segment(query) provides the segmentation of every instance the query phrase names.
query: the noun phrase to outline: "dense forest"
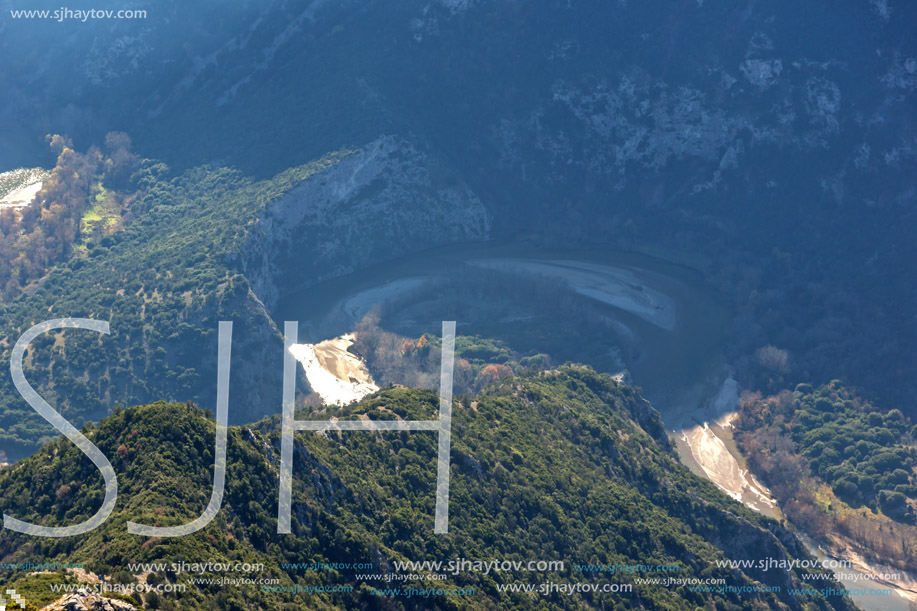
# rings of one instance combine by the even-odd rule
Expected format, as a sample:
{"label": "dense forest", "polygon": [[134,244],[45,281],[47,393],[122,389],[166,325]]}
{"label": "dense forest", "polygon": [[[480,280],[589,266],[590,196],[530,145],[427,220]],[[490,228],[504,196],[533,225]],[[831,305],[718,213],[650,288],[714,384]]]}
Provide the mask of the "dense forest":
{"label": "dense forest", "polygon": [[[106,525],[85,537],[38,541],[0,529],[0,560],[71,560],[117,582],[190,583],[172,571],[137,574],[126,563],[207,558],[259,562],[281,586],[348,586],[352,591],[299,595],[247,587],[194,586],[184,595],[135,597],[144,609],[558,609],[816,610],[853,607],[850,599],[788,595],[789,586],[839,584],[790,572],[716,568],[716,559],[803,558],[802,530],[831,555],[917,572],[917,283],[911,281],[917,256],[917,36],[917,2],[866,0],[848,3],[402,0],[394,3],[298,0],[198,4],[144,0],[137,19],[38,19],[13,11],[0,28],[0,190],[43,183],[33,201],[0,201],[0,368],[7,369],[17,337],[44,320],[82,316],[110,323],[110,335],[69,328],[39,336],[24,355],[25,378],[48,403],[102,447],[122,480],[118,508]],[[283,320],[300,320],[300,342],[316,342],[357,329],[353,347],[383,389],[349,408],[324,406],[297,366],[298,416],[427,420],[436,410],[442,320],[456,320],[451,535],[431,535],[436,437],[429,433],[312,433],[296,436],[293,536],[276,535],[279,427],[284,359]],[[396,559],[542,557],[584,563],[673,563],[683,578],[721,578],[736,588],[766,585],[783,591],[742,593],[637,584],[629,595],[531,596],[499,590],[502,585],[549,581],[631,582],[622,574],[458,574],[443,582],[477,589],[472,599],[378,598],[371,588],[391,585],[346,571],[293,571],[282,562],[367,561],[387,573]],[[97,470],[20,396],[6,372],[0,375],[0,511],[47,524],[71,523],[94,512],[102,491]],[[228,485],[222,511],[206,530],[174,541],[129,536],[124,521],[177,525],[198,515],[210,492],[218,325],[233,322]],[[465,265],[442,271],[433,248],[478,250],[479,244],[542,254],[569,252],[597,267],[610,252],[658,261],[644,283],[567,271],[555,276]],[[770,488],[786,521],[767,520],[678,464],[672,445],[682,439],[685,463],[710,475],[706,442],[722,441],[740,485],[746,466]],[[48,580],[81,577],[0,572],[0,580],[39,603],[49,601]],[[709,421],[715,434],[700,445],[679,430]],[[120,10],[123,0],[100,0],[97,8]],[[633,378],[665,414],[665,426]],[[689,282],[698,299],[676,295]]]}
{"label": "dense forest", "polygon": [[111,132],[106,136],[103,150],[93,147],[85,153],[75,151],[71,140],[64,135],[47,136],[58,161],[30,206],[0,209],[0,296],[8,301],[32,283],[42,278],[51,266],[65,261],[75,251],[85,254],[88,249],[124,227],[131,219],[131,205],[138,195],[129,181],[139,162],[139,158],[131,152],[130,138],[124,133]]}
{"label": "dense forest", "polygon": [[[30,348],[25,370],[30,383],[77,426],[106,415],[114,405],[133,405],[161,399],[192,400],[210,406],[215,395],[216,334],[218,320],[235,320],[234,363],[255,355],[276,366],[257,371],[250,367],[235,367],[232,378],[233,391],[238,400],[231,411],[234,422],[251,421],[276,410],[279,403],[282,344],[279,332],[235,263],[258,210],[308,176],[335,163],[335,155],[279,175],[273,180],[256,183],[231,170],[202,168],[173,179],[165,165],[143,159],[131,177],[126,170],[134,162],[124,138],[112,136],[108,155],[95,152],[79,154],[64,146],[56,173],[74,182],[72,164],[83,163],[103,183],[75,182],[86,187],[71,197],[72,209],[55,205],[47,198],[26,208],[28,219],[49,204],[63,213],[61,227],[69,227],[70,243],[59,242],[64,256],[30,287],[0,302],[0,358],[8,364],[13,343],[29,326],[50,318],[87,317],[110,321],[110,336],[76,330],[62,331],[37,338]],[[57,434],[19,397],[8,376],[0,376],[0,447],[14,460],[32,452]],[[50,232],[43,219],[36,223],[35,236]],[[132,191],[128,198],[121,195],[126,183]],[[22,261],[31,256],[31,250],[21,253]]]}
{"label": "dense forest", "polygon": [[[0,556],[7,561],[40,557],[48,561],[84,562],[88,571],[110,575],[113,583],[135,583],[138,577],[127,570],[126,563],[200,560],[264,562],[263,576],[279,579],[279,585],[350,585],[350,593],[290,594],[260,591],[256,586],[193,586],[183,593],[144,598],[145,608],[166,610],[271,608],[514,609],[748,609],[853,609],[846,598],[790,595],[785,588],[802,584],[798,571],[717,568],[714,559],[805,558],[805,549],[787,530],[731,500],[678,464],[656,411],[632,389],[582,366],[502,378],[476,396],[457,396],[454,406],[449,536],[432,534],[437,436],[423,432],[298,434],[295,452],[293,534],[276,535],[279,417],[244,428],[230,428],[225,501],[213,522],[197,534],[168,540],[128,535],[124,521],[164,525],[183,524],[199,515],[210,496],[214,421],[193,405],[160,403],[121,410],[84,431],[111,460],[120,482],[118,504],[109,521],[87,535],[59,540],[32,538],[5,531],[0,539]],[[76,522],[94,513],[103,493],[98,471],[71,443],[60,440],[0,473],[0,508],[5,514],[48,525]],[[372,562],[376,573],[393,572],[392,561],[433,559],[564,559],[566,569],[547,572],[460,572],[439,583],[475,588],[476,595],[468,598],[378,598],[369,587],[403,587],[357,576],[350,570],[313,571],[281,567],[282,562]],[[782,590],[768,593],[692,592],[686,586],[664,587],[634,583],[632,593],[535,596],[498,591],[500,584],[580,581],[630,583],[635,575],[572,571],[572,564],[677,564],[679,578],[721,578],[734,587],[765,585]],[[435,413],[435,392],[391,387],[341,411],[339,418],[428,419]],[[9,586],[38,602],[48,599],[47,576],[10,575]],[[144,577],[149,583],[187,583],[193,575],[166,570]],[[838,587],[827,577],[806,582],[814,587]],[[306,417],[328,419],[324,409]]]}
{"label": "dense forest", "polygon": [[917,459],[916,428],[898,409],[882,410],[861,398],[852,388],[837,380],[816,389],[808,384],[799,384],[793,392],[786,390],[770,396],[754,393],[743,394],[737,426],[737,439],[754,472],[762,476],[780,502],[787,516],[811,533],[829,542],[831,533],[838,532],[850,536],[870,558],[913,570],[917,567],[917,531],[914,507],[917,502],[914,469]]}
{"label": "dense forest", "polygon": [[[165,165],[132,156],[127,138],[113,133],[103,151],[74,152],[66,138],[53,138],[59,161],[38,199],[18,216],[6,215],[20,236],[7,244],[20,250],[8,298],[0,303],[5,340],[1,345],[6,360],[15,338],[37,321],[34,312],[47,312],[46,318],[81,315],[111,321],[112,335],[103,338],[79,331],[55,332],[34,341],[25,364],[30,382],[74,424],[91,426],[115,405],[136,405],[160,399],[212,404],[217,320],[235,321],[234,363],[261,362],[264,368],[235,367],[231,379],[234,423],[250,422],[277,410],[280,404],[281,336],[239,262],[266,206],[309,177],[338,163],[349,152],[343,151],[258,183],[230,169],[199,168],[174,177]],[[771,485],[790,519],[818,537],[833,528],[899,566],[912,567],[917,538],[912,524],[915,493],[913,440],[910,422],[900,409],[882,413],[836,383],[817,390],[803,383],[794,394],[778,390],[806,373],[794,353],[767,343],[738,359],[739,376],[746,385],[769,394],[745,396],[740,441],[752,467]],[[455,389],[460,393],[479,393],[521,377],[530,380],[559,361],[554,346],[583,346],[582,359],[605,359],[607,369],[621,362],[621,354],[589,339],[609,332],[589,306],[573,302],[564,287],[477,271],[471,283],[458,276],[433,288],[440,301],[469,304],[501,289],[503,297],[490,305],[511,315],[519,303],[551,303],[551,311],[577,321],[582,337],[561,337],[548,316],[536,334],[521,333],[508,342],[460,335],[456,343]],[[438,380],[439,338],[430,334],[409,338],[383,328],[379,322],[388,310],[408,307],[412,294],[371,314],[358,325],[356,348],[380,382],[435,389]],[[27,456],[54,438],[56,433],[17,396],[8,379],[0,380],[0,444],[12,460]],[[28,497],[30,507],[51,510],[75,488],[76,479],[61,483],[44,496]],[[388,527],[391,547],[419,522],[413,512]],[[271,540],[270,530],[253,524],[248,535],[257,550]],[[47,230],[61,235],[55,251],[31,248]],[[120,438],[112,452],[124,460],[134,446]],[[664,444],[659,422],[641,425]],[[522,461],[512,444],[501,466]],[[86,512],[96,496],[80,496]],[[249,508],[251,515],[272,515],[263,508]],[[308,400],[300,405],[307,410],[322,408]],[[481,293],[457,296],[469,286]],[[70,518],[76,514],[71,510],[51,515]],[[36,550],[58,558],[62,551]],[[548,509],[530,507],[533,516]],[[630,550],[635,561],[644,550]],[[394,479],[393,490],[406,493]],[[551,356],[538,350],[551,345]]]}

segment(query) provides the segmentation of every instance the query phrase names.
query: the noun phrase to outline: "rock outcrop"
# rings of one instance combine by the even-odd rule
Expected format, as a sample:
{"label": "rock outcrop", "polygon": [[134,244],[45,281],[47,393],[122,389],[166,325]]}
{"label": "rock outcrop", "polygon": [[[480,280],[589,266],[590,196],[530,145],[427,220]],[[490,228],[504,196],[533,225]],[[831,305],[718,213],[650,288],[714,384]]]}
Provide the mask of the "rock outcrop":
{"label": "rock outcrop", "polygon": [[442,244],[486,239],[490,234],[491,216],[476,194],[441,161],[407,140],[393,136],[383,136],[363,146],[355,153],[310,177],[279,199],[266,207],[241,256],[243,269],[259,299],[271,310],[283,293],[305,287],[325,279],[345,274],[364,266]]}
{"label": "rock outcrop", "polygon": [[137,611],[136,607],[126,602],[114,599],[106,598],[88,589],[81,589],[77,591],[68,594],[57,601],[43,608],[41,611]]}

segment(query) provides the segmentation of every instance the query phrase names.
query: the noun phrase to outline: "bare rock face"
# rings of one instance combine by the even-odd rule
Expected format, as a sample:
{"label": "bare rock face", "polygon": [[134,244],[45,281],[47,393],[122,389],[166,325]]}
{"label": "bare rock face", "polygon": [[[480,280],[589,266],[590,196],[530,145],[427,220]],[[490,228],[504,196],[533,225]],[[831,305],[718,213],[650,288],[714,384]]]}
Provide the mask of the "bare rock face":
{"label": "bare rock face", "polygon": [[87,589],[81,589],[77,591],[68,594],[59,600],[43,608],[42,611],[137,611],[136,607],[128,603],[118,600],[105,598]]}

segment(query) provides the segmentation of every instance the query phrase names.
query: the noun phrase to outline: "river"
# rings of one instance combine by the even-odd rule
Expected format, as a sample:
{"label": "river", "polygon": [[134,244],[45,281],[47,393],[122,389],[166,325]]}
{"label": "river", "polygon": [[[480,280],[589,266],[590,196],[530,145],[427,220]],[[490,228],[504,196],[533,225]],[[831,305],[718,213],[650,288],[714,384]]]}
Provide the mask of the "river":
{"label": "river", "polygon": [[[723,299],[707,286],[696,270],[640,254],[608,250],[576,251],[537,248],[525,244],[498,245],[477,243],[439,248],[364,269],[285,297],[274,311],[275,320],[300,320],[300,341],[316,342],[351,331],[355,322],[375,305],[401,297],[439,278],[446,278],[458,269],[471,267],[504,270],[563,281],[584,298],[593,301],[632,335],[639,350],[625,363],[634,384],[642,386],[647,397],[659,409],[685,464],[697,474],[709,478],[730,495],[774,517],[780,517],[763,487],[750,479],[732,440],[728,421],[737,403],[736,387],[722,353],[733,321]],[[459,332],[500,336],[500,327],[480,322],[457,320]],[[565,321],[559,320],[560,334]],[[587,363],[601,369],[600,363]]]}
{"label": "river", "polygon": [[[592,341],[613,343],[631,337],[631,349],[622,351],[632,384],[638,385],[660,413],[682,462],[696,474],[712,481],[726,493],[763,514],[779,519],[783,517],[767,489],[751,475],[732,438],[732,423],[738,404],[738,387],[723,353],[734,321],[725,299],[709,287],[697,270],[646,255],[609,250],[568,250],[540,248],[524,244],[473,243],[437,248],[373,266],[285,296],[272,313],[276,320],[300,320],[300,342],[314,343],[352,331],[354,324],[376,305],[406,298],[463,270],[499,270],[562,283],[613,320],[620,332],[613,338],[596,338]],[[457,320],[458,332],[505,339],[521,337],[509,327],[531,316],[493,320],[480,316],[475,320]],[[866,610],[909,609],[907,601],[899,597],[856,596],[855,602]],[[576,337],[576,329],[564,329],[565,319],[553,320],[559,332],[551,335]],[[888,587],[864,579],[847,587]],[[606,362],[578,359],[610,373]],[[454,314],[443,308],[436,320],[446,320]],[[821,557],[827,556],[808,541],[809,550]],[[582,350],[583,355],[597,354],[596,350]],[[436,329],[429,324],[416,331]],[[844,572],[861,575],[856,569]]]}

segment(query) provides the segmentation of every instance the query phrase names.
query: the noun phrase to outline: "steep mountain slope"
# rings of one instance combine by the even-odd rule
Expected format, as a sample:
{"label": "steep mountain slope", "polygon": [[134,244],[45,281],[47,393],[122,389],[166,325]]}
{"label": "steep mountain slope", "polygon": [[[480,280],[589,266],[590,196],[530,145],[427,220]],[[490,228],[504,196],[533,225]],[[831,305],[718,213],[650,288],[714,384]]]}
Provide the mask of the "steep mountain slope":
{"label": "steep mountain slope", "polygon": [[[259,183],[228,169],[199,168],[172,179],[164,165],[146,161],[132,179],[141,194],[129,210],[135,219],[124,231],[103,238],[89,250],[52,269],[49,274],[0,305],[0,360],[8,364],[14,343],[32,325],[55,318],[84,317],[110,321],[110,336],[76,330],[57,332],[36,339],[26,359],[27,379],[75,425],[104,416],[114,404],[137,404],[161,398],[190,399],[212,406],[215,391],[216,333],[218,320],[236,320],[232,382],[234,398],[232,422],[250,422],[279,409],[282,345],[277,328],[264,306],[275,301],[279,291],[300,288],[369,263],[445,242],[486,238],[491,218],[479,200],[435,158],[404,139],[382,139],[364,149],[341,151]],[[19,397],[8,376],[0,376],[0,449],[14,459],[30,453],[55,432]]]}
{"label": "steep mountain slope", "polygon": [[[0,169],[44,164],[42,137],[50,130],[73,135],[84,146],[111,130],[128,131],[142,152],[182,171],[208,163],[263,178],[347,147],[368,148],[386,138],[404,139],[430,151],[444,175],[461,181],[491,210],[493,236],[531,236],[551,244],[610,245],[691,261],[733,299],[740,314],[732,355],[737,360],[770,343],[792,351],[799,381],[823,383],[840,375],[903,411],[917,387],[914,376],[917,324],[904,304],[917,300],[908,274],[917,255],[913,203],[916,190],[911,169],[917,149],[913,112],[917,90],[917,46],[908,24],[917,21],[914,3],[880,0],[722,5],[715,2],[572,2],[412,0],[397,3],[308,0],[187,4],[146,0],[131,6],[148,13],[144,19],[90,19],[86,23],[12,17],[13,2],[3,3],[0,85],[9,94],[0,101]],[[124,9],[118,2],[98,2],[98,9]],[[49,0],[29,7],[60,9]]]}
{"label": "steep mountain slope", "polygon": [[[190,405],[160,403],[122,410],[86,432],[112,461],[121,486],[113,517],[96,530],[74,538],[43,539],[2,531],[0,549],[4,563],[39,556],[49,561],[80,563],[113,583],[132,584],[140,572],[132,563],[263,563],[263,571],[243,575],[217,573],[203,577],[276,578],[272,586],[191,584],[201,574],[164,567],[142,575],[146,583],[190,584],[186,593],[163,595],[162,609],[311,608],[537,608],[690,609],[714,604],[723,609],[848,608],[844,598],[789,594],[786,588],[799,586],[799,570],[717,569],[714,560],[789,559],[806,555],[803,547],[784,528],[743,508],[677,464],[655,411],[631,389],[581,366],[505,379],[480,396],[458,398],[454,411],[449,535],[433,535],[433,517],[436,437],[425,432],[304,434],[297,437],[295,455],[292,535],[276,535],[279,440],[276,418],[252,428],[230,428],[225,501],[214,521],[199,533],[173,539],[145,538],[127,534],[125,521],[164,525],[183,524],[198,516],[210,495],[214,422]],[[67,441],[54,441],[35,455],[0,472],[2,513],[48,525],[76,522],[94,513],[103,491],[96,469]],[[374,593],[373,588],[430,587],[427,581],[386,581],[357,574],[407,573],[395,561],[524,559],[563,560],[566,567],[542,572],[458,570],[432,585],[474,588],[474,596],[422,598]],[[382,391],[338,414],[342,419],[365,413],[374,419],[429,419],[438,400],[430,391],[397,388]],[[694,592],[686,585],[669,587],[636,583],[645,575],[575,570],[573,564],[678,565],[677,578],[721,578],[736,588],[767,585],[771,592],[729,590]],[[549,594],[501,591],[506,584],[552,583],[633,584],[633,592]],[[372,570],[304,570],[311,563],[372,563]],[[5,579],[20,591],[33,591],[39,578],[14,573]],[[293,585],[353,588],[346,592],[288,593]],[[812,586],[831,587],[827,577]]]}

